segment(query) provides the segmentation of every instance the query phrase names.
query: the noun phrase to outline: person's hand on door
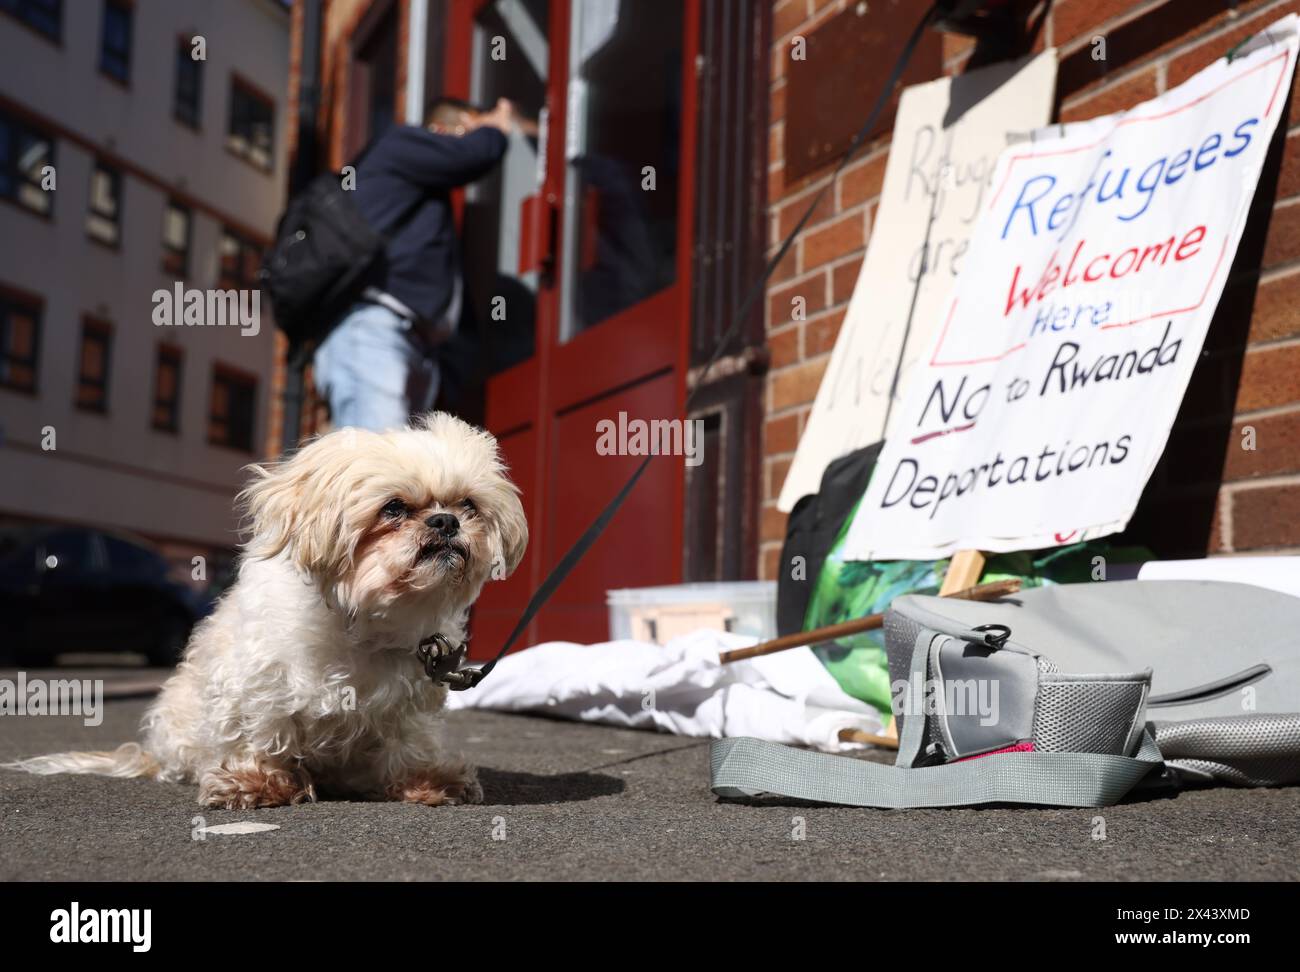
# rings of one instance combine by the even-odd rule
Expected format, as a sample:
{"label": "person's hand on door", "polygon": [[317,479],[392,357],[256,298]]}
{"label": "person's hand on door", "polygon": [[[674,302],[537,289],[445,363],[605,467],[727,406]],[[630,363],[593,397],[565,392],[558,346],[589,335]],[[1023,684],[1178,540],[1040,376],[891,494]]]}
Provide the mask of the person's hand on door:
{"label": "person's hand on door", "polygon": [[473,128],[492,127],[496,128],[505,134],[509,134],[514,126],[517,115],[514,104],[505,98],[499,98],[495,106],[491,111],[479,113],[474,119]]}

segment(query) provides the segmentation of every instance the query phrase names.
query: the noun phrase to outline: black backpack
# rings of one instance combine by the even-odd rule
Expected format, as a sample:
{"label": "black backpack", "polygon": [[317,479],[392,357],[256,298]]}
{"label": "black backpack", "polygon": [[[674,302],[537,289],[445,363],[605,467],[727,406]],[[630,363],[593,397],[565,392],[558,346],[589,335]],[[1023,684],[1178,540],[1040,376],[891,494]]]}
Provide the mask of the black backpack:
{"label": "black backpack", "polygon": [[[804,630],[804,622],[813,587],[820,574],[822,566],[849,514],[863,496],[878,457],[884,445],[883,440],[833,460],[825,469],[818,493],[804,496],[795,505],[787,522],[787,532],[781,556],[782,570],[778,572],[777,615],[777,633],[783,635]],[[789,566],[797,555],[804,558],[806,568],[801,581],[793,579]]]}
{"label": "black backpack", "polygon": [[[259,272],[259,282],[271,301],[277,326],[288,336],[291,348],[302,350],[311,342],[322,341],[341,315],[359,296],[372,269],[382,257],[388,238],[369,224],[341,184],[342,177],[336,173],[322,173],[290,201],[277,226],[275,239]],[[424,200],[419,198],[403,213],[388,235],[396,232],[409,220]]]}

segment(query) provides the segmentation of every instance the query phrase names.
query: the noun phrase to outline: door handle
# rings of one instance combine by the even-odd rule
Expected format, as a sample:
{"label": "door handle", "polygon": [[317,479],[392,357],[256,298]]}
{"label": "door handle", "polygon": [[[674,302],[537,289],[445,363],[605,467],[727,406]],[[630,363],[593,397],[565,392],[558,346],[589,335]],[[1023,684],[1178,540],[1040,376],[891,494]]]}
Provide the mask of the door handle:
{"label": "door handle", "polygon": [[550,194],[538,193],[521,200],[521,235],[518,270],[520,275],[536,271],[547,277],[553,272],[558,241],[559,219],[559,208],[557,200]]}

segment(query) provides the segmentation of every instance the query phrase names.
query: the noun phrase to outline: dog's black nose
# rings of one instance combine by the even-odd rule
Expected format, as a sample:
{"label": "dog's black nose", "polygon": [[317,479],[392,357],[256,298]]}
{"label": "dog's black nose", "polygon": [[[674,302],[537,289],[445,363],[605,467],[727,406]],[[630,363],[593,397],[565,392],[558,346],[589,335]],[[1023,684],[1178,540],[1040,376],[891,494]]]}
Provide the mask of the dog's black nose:
{"label": "dog's black nose", "polygon": [[459,521],[455,515],[448,513],[438,513],[426,519],[426,524],[438,534],[444,538],[455,536],[459,528]]}

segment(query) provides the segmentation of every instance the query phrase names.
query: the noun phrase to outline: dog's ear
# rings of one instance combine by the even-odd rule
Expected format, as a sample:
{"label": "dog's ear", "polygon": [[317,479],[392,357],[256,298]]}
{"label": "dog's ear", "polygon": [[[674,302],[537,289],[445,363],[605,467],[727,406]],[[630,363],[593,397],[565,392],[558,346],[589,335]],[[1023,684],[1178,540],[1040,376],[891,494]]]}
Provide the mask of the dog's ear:
{"label": "dog's ear", "polygon": [[499,576],[494,572],[494,579],[503,579],[513,573],[522,560],[527,547],[529,534],[527,522],[522,506],[515,489],[511,486],[496,504],[495,513],[496,550],[494,554],[494,560],[504,565],[505,573]]}
{"label": "dog's ear", "polygon": [[314,575],[337,575],[352,552],[345,531],[345,506],[348,490],[338,488],[339,473],[345,468],[349,451],[340,437],[360,434],[348,428],[312,441],[290,457],[267,465],[249,466],[253,479],[239,497],[252,536],[245,548],[250,557],[271,558],[287,548],[300,567]]}

